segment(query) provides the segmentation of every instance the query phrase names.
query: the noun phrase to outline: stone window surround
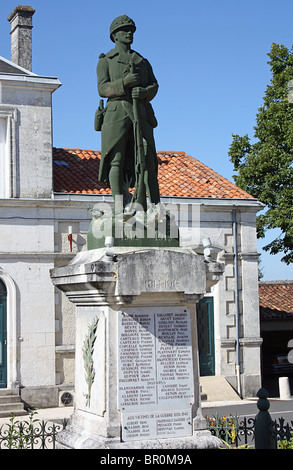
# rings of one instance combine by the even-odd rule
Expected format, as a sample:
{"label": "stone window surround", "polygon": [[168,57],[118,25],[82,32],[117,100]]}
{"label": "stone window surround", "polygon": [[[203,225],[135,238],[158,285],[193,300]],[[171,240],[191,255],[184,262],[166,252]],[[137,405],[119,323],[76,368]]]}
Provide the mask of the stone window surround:
{"label": "stone window surround", "polygon": [[7,174],[8,174],[7,180],[8,186],[5,190],[5,197],[8,198],[18,197],[18,180],[19,176],[18,165],[18,144],[17,146],[18,138],[18,108],[4,105],[0,105],[0,118],[3,118],[7,120],[7,128],[8,142],[7,149],[8,155],[5,157],[7,158],[8,170]]}

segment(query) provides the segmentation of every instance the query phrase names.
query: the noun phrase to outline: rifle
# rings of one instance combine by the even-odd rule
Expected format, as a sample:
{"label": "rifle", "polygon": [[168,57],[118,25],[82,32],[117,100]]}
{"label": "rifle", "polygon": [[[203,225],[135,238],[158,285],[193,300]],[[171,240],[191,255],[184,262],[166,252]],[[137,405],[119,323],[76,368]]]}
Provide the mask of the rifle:
{"label": "rifle", "polygon": [[[140,117],[139,116],[139,105],[137,99],[133,99],[133,110],[134,120],[133,124],[134,136],[134,144],[135,166],[135,189],[131,205],[136,202],[142,205],[145,212],[147,210],[146,199],[146,187],[144,179],[145,175],[146,168],[145,161],[145,152],[142,133]],[[133,62],[134,61],[130,61],[130,69],[131,73],[135,73],[135,66]]]}

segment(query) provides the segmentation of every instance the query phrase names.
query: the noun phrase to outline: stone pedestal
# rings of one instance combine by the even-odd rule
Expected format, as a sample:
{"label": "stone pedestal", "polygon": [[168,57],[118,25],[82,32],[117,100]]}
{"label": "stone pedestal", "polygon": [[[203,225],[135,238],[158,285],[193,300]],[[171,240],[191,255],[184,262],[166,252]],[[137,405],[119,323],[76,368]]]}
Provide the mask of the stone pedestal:
{"label": "stone pedestal", "polygon": [[61,289],[76,306],[76,372],[74,413],[66,430],[58,436],[59,448],[144,449],[182,449],[218,447],[220,443],[206,428],[201,411],[196,318],[196,304],[206,291],[207,284],[216,283],[224,267],[214,262],[209,263],[191,250],[179,248],[148,248],[134,249],[122,248],[91,250],[78,254],[68,266],[51,270],[52,282]]}

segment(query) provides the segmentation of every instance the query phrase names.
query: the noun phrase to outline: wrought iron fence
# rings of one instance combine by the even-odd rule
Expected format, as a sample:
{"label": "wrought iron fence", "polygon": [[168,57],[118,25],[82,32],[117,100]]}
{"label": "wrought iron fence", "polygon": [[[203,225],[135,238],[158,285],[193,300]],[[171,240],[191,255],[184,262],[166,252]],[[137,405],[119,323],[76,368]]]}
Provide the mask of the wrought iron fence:
{"label": "wrought iron fence", "polygon": [[276,437],[277,441],[281,441],[285,440],[288,441],[292,440],[293,434],[293,421],[290,421],[290,424],[285,422],[284,418],[280,417],[277,422],[277,420],[273,421],[273,427],[272,431]]}
{"label": "wrought iron fence", "polygon": [[0,449],[55,449],[56,443],[56,437],[59,432],[65,429],[68,423],[68,419],[61,420],[60,423],[52,423],[41,420],[35,418],[35,413],[31,413],[28,417],[28,420],[18,420],[16,416],[12,416],[7,424],[3,424],[0,428]]}
{"label": "wrought iron fence", "polygon": [[222,440],[227,446],[240,447],[253,447],[256,449],[274,449],[278,447],[278,440],[282,443],[281,448],[293,448],[293,421],[286,423],[282,417],[277,420],[273,421],[269,412],[270,404],[268,398],[269,395],[266,389],[262,388],[257,393],[258,400],[257,403],[258,412],[254,418],[245,418],[241,421],[235,416],[220,417],[206,418],[207,426],[211,433]]}
{"label": "wrought iron fence", "polygon": [[225,443],[229,445],[235,445],[235,447],[244,446],[254,446],[254,428],[255,420],[252,418],[246,418],[245,416],[241,422],[236,414],[235,416],[229,415],[226,417],[217,416],[212,418],[207,417],[206,419],[208,428],[212,434],[220,439]]}
{"label": "wrought iron fence", "polygon": [[[211,433],[223,441],[223,443],[237,447],[253,447],[258,448],[255,442],[255,418],[244,418],[240,421],[237,415],[233,416],[229,415],[227,417],[223,417],[216,415],[218,416],[212,418],[208,417],[206,418],[207,426]],[[293,421],[287,422],[282,417],[271,422],[268,430],[275,442],[280,441],[291,441],[293,437]]]}

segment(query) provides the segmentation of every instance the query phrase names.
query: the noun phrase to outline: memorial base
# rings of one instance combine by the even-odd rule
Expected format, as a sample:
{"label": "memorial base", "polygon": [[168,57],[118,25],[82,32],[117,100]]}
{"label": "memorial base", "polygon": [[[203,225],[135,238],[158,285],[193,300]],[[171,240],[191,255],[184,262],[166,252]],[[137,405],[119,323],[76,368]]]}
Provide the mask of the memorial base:
{"label": "memorial base", "polygon": [[179,229],[175,222],[174,218],[167,213],[161,204],[150,208],[147,212],[139,211],[133,214],[127,213],[123,213],[118,214],[114,211],[103,212],[99,210],[99,206],[97,203],[97,209],[92,208],[92,219],[87,236],[87,244],[88,250],[103,248],[107,237],[113,237],[115,246],[136,248],[139,247],[179,247]]}
{"label": "memorial base", "polygon": [[58,434],[56,449],[100,449],[104,450],[133,449],[152,449],[165,450],[204,449],[219,449],[222,443],[221,440],[214,436],[207,430],[196,431],[193,436],[189,437],[141,440],[128,442],[123,442],[119,439],[115,438],[102,438],[86,432],[69,425],[66,430]]}
{"label": "memorial base", "polygon": [[76,338],[75,397],[74,412],[67,428],[57,438],[59,448],[110,449],[182,449],[217,448],[221,444],[207,429],[201,412],[196,311],[196,304],[203,296],[208,286],[216,283],[224,268],[217,263],[209,263],[191,250],[179,248],[150,248],[140,249],[115,247],[109,251],[104,249],[92,250],[78,254],[68,266],[54,269],[51,273],[52,280],[76,306]]}

